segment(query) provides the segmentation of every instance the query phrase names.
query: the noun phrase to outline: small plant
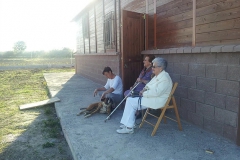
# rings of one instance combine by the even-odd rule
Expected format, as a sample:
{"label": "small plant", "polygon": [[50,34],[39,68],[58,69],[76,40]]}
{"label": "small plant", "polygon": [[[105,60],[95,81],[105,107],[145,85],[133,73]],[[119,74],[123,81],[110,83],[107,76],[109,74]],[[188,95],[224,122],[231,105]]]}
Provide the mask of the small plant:
{"label": "small plant", "polygon": [[58,148],[60,154],[63,154],[64,153],[64,149],[60,146]]}
{"label": "small plant", "polygon": [[42,148],[47,148],[54,147],[56,145],[54,143],[48,142],[42,145],[44,147]]}
{"label": "small plant", "polygon": [[46,108],[44,111],[45,115],[52,115],[53,113],[54,112],[50,109],[52,108]]}
{"label": "small plant", "polygon": [[61,129],[60,123],[59,123],[58,119],[51,119],[53,118],[46,120],[43,121],[44,124],[44,128],[45,126],[49,137],[52,138],[57,138],[59,136],[59,132]]}
{"label": "small plant", "polygon": [[59,133],[59,128],[54,127],[54,128],[51,129],[48,134],[50,138],[58,138],[60,134]]}
{"label": "small plant", "polygon": [[54,127],[60,127],[59,121],[56,119],[51,119],[53,118],[46,120],[42,121],[44,122],[44,126],[47,127],[53,128]]}

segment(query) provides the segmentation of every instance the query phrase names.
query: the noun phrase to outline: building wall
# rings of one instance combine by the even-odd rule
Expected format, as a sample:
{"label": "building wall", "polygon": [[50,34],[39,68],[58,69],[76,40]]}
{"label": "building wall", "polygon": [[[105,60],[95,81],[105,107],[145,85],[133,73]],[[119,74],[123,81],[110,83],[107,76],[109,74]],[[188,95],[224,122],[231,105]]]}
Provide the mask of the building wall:
{"label": "building wall", "polygon": [[[193,24],[193,0],[174,0],[162,5],[158,4],[156,9],[157,19],[156,23],[157,23],[156,29],[157,35],[156,44],[158,49],[167,48],[180,47],[191,46],[193,41],[192,35],[194,34],[196,37],[195,41],[197,46],[225,45],[234,44],[239,44],[240,40],[240,1],[232,0],[224,1],[226,0],[216,0],[212,1],[202,0],[196,0],[196,20]],[[150,36],[149,41],[149,47],[153,46],[152,38]],[[150,25],[154,24],[152,23],[152,11],[150,11],[149,15],[151,18]],[[193,30],[193,26],[196,27],[195,34]],[[149,34],[152,36],[153,32],[149,30]]]}
{"label": "building wall", "polygon": [[120,58],[119,54],[94,54],[96,55],[91,54],[87,55],[83,55],[77,54],[76,56],[75,54],[76,68],[76,74],[80,74],[94,81],[103,85],[106,83],[106,77],[103,75],[102,74],[104,67],[109,66],[116,75],[120,75]]}
{"label": "building wall", "polygon": [[192,45],[192,40],[193,14],[193,7],[192,0],[176,0],[163,5],[156,8],[157,20],[156,25],[158,26],[156,27],[157,37],[156,41],[157,48],[166,48],[190,46]]}
{"label": "building wall", "polygon": [[[104,30],[103,26],[104,22],[104,15],[114,10],[114,1],[110,0],[104,0],[104,7],[103,4],[103,0],[97,0],[95,4],[90,7],[82,15],[88,15],[89,25],[89,38],[84,39],[82,32],[82,17],[78,18],[77,22],[79,26],[79,33],[77,37],[77,54],[75,55],[76,67],[76,73],[84,76],[92,80],[101,84],[106,84],[106,77],[102,75],[102,71],[104,67],[108,66],[112,68],[113,72],[118,75],[120,75],[120,60],[119,49],[117,53],[116,50],[104,50],[104,39],[103,34]],[[119,36],[119,30],[118,32],[118,38]],[[118,45],[118,49],[121,47]],[[115,8],[118,9],[118,6]],[[118,44],[119,45],[119,41]]]}
{"label": "building wall", "polygon": [[[146,50],[142,54],[154,54],[166,58],[169,63],[167,71],[169,72],[174,82],[180,82],[176,92],[176,97],[181,118],[198,126],[235,141],[237,137],[238,121],[240,120],[239,113],[240,50],[240,46],[236,46],[240,41],[240,1],[236,0],[196,0],[196,47],[192,49],[193,20],[192,13],[193,7],[192,0],[157,0],[157,14],[157,34],[156,49],[154,46],[154,0],[147,0],[148,11],[146,11],[146,0],[120,0],[121,4],[117,1],[116,11],[119,13],[119,5],[123,9],[140,13],[148,13],[148,48],[153,50]],[[76,73],[83,75],[99,83],[104,84],[107,80],[102,74],[102,69],[107,65],[111,67],[116,74],[120,75],[121,51],[120,27],[117,24],[117,51],[115,50],[105,53],[103,41],[103,16],[106,11],[114,11],[113,0],[104,0],[106,9],[103,9],[103,0],[99,0],[94,4],[96,15],[91,15],[94,13],[93,8],[89,9],[91,23],[90,24],[90,52],[88,40],[83,40],[81,32],[81,18],[78,19],[79,29],[76,60]],[[96,20],[97,37],[94,37],[94,23],[93,22],[94,16]],[[117,23],[120,24],[120,15],[117,14]],[[97,47],[95,47],[94,38],[97,39]],[[93,48],[97,48],[96,52]]]}
{"label": "building wall", "polygon": [[240,44],[240,2],[239,0],[235,0],[221,1],[223,0],[207,1],[197,0],[196,19],[196,46],[222,45],[236,44]]}
{"label": "building wall", "polygon": [[[120,52],[121,41],[120,36],[120,23],[119,7],[123,9],[140,13],[148,13],[148,25],[147,23],[148,31],[147,35],[148,41],[148,49],[158,49],[191,46],[194,40],[197,46],[228,45],[233,44],[240,44],[240,1],[232,0],[216,0],[212,1],[202,0],[196,0],[196,20],[193,24],[193,0],[156,0],[156,14],[157,18],[156,23],[156,48],[154,45],[154,0],[116,0],[116,7],[117,18],[116,22],[117,42],[116,51]],[[85,40],[79,35],[78,46],[77,50],[80,53],[101,53],[105,52],[104,48],[103,31],[103,16],[111,11],[115,11],[113,0],[99,0],[84,14],[88,13],[89,17],[89,24],[90,38]],[[81,16],[78,20],[78,24],[81,25]],[[196,27],[195,32],[193,31],[193,27]],[[196,36],[195,40],[193,38],[193,34]],[[95,9],[96,15],[93,14]],[[97,41],[97,50],[96,47],[96,39]],[[80,26],[78,30],[82,30]],[[95,32],[95,25],[96,27],[96,35]],[[96,24],[94,23],[96,18]]]}
{"label": "building wall", "polygon": [[[159,56],[165,58],[168,62],[167,73],[168,71],[173,81],[174,82],[178,82],[179,84],[176,90],[175,95],[179,111],[180,118],[207,130],[215,133],[236,142],[237,134],[239,106],[240,72],[240,52],[222,52],[225,47],[217,46],[219,47],[195,48],[183,48],[177,49],[170,54],[170,50],[154,50],[144,51],[143,54],[155,54],[155,56]],[[227,47],[234,48],[232,45]]]}

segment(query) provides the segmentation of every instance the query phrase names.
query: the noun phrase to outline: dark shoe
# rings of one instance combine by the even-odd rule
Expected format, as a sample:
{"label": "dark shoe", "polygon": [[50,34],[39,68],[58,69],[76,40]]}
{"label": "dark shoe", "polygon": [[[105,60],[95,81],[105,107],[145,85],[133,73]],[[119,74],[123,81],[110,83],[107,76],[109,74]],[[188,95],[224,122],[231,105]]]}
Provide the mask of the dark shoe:
{"label": "dark shoe", "polygon": [[142,115],[141,111],[137,111],[135,114],[137,120],[138,119],[142,118]]}

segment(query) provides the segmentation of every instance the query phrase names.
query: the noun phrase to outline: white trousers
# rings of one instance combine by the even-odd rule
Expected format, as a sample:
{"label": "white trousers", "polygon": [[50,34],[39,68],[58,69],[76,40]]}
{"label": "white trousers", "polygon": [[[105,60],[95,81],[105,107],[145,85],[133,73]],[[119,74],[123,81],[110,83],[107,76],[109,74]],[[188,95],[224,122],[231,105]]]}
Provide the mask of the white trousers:
{"label": "white trousers", "polygon": [[141,109],[142,111],[142,109],[146,109],[148,107],[142,106],[140,108],[139,103],[139,97],[131,98],[133,97],[128,97],[126,101],[125,107],[122,118],[120,123],[124,124],[127,127],[132,128],[134,126],[136,117],[135,116],[136,111]]}

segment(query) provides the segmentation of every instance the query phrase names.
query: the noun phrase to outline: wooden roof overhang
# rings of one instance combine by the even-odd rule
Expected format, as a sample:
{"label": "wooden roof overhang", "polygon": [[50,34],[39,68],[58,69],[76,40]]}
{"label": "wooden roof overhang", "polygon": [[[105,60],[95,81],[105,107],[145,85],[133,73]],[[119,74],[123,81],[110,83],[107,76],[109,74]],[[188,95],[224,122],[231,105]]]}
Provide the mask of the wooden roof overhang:
{"label": "wooden roof overhang", "polygon": [[70,21],[75,22],[78,20],[78,19],[82,17],[82,14],[83,16],[85,12],[86,12],[93,7],[95,6],[93,5],[95,5],[97,1],[100,1],[98,0],[93,0],[84,8]]}

